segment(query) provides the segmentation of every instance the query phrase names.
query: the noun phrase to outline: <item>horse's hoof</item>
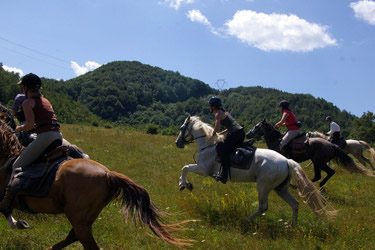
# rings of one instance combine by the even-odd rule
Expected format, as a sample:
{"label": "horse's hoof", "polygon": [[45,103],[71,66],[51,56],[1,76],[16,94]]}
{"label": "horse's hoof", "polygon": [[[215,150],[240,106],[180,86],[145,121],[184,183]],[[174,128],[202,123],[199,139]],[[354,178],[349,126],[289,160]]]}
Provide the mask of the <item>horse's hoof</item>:
{"label": "horse's hoof", "polygon": [[179,191],[181,191],[185,189],[185,186],[184,185],[180,185],[179,187]]}
{"label": "horse's hoof", "polygon": [[187,183],[189,184],[186,184],[186,188],[191,191],[193,190],[193,185],[191,183]]}
{"label": "horse's hoof", "polygon": [[16,222],[16,228],[19,229],[31,229],[31,228],[26,221],[25,221],[20,220]]}

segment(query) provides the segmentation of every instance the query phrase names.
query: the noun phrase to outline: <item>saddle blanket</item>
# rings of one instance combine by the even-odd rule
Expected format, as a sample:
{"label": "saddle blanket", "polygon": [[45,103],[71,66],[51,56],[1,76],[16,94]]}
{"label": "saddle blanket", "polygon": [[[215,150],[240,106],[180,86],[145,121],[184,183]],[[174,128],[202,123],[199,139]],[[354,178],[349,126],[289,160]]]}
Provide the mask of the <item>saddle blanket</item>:
{"label": "saddle blanket", "polygon": [[55,178],[55,175],[60,165],[67,160],[73,159],[69,157],[64,157],[49,163],[47,162],[41,162],[27,167],[14,169],[13,170],[9,184],[11,192],[17,192],[17,196],[23,195],[28,196],[39,197],[43,197],[48,196],[50,189],[51,185]]}

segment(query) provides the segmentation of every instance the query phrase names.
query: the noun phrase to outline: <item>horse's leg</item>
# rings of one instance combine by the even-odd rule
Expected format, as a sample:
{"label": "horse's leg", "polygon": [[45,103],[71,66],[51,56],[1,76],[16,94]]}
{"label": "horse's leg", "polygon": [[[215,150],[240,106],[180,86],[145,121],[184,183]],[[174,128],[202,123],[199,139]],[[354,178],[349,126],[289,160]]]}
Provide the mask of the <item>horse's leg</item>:
{"label": "horse's leg", "polygon": [[298,209],[299,203],[290,193],[288,189],[289,182],[288,181],[288,185],[284,185],[281,187],[275,189],[275,191],[285,202],[289,204],[292,209],[293,213],[292,222],[292,226],[294,226],[297,224],[298,214]]}
{"label": "horse's leg", "polygon": [[85,201],[82,200],[77,202],[72,203],[68,203],[65,208],[65,213],[73,228],[69,234],[67,238],[70,237],[69,239],[65,241],[65,244],[72,244],[74,239],[80,241],[84,248],[85,249],[99,249],[92,234],[92,225],[101,211],[108,202],[105,197],[100,197],[98,194],[95,201],[89,198]]}
{"label": "horse's leg", "polygon": [[325,171],[327,174],[327,176],[320,182],[319,186],[322,187],[335,173],[336,172],[325,164],[321,164],[320,167],[321,165],[321,170]]}
{"label": "horse's leg", "polygon": [[373,165],[369,159],[367,158],[361,153],[361,154],[360,158],[356,158],[361,162],[362,166],[363,164],[366,168],[366,163],[367,163],[371,166],[372,170],[375,170],[374,166]]}
{"label": "horse's leg", "polygon": [[68,235],[65,239],[49,248],[47,249],[52,250],[56,250],[61,249],[77,241],[78,240],[73,229],[71,229]]}
{"label": "horse's leg", "polygon": [[258,201],[259,203],[258,210],[254,213],[245,219],[245,220],[250,221],[252,221],[258,216],[265,212],[268,208],[268,196],[271,190],[268,188],[263,187],[262,183],[258,181],[257,180],[258,188]]}
{"label": "horse's leg", "polygon": [[185,165],[182,169],[182,174],[179,181],[179,189],[182,190],[186,187],[191,190],[192,189],[192,185],[188,182],[186,177],[187,177],[188,172],[192,172],[201,175],[205,177],[208,176],[209,172],[208,174],[207,169],[201,167],[200,165],[196,164],[188,164],[190,165]]}
{"label": "horse's leg", "polygon": [[310,181],[315,182],[321,179],[321,171],[320,164],[316,162],[313,161],[314,171],[314,176],[312,180]]}

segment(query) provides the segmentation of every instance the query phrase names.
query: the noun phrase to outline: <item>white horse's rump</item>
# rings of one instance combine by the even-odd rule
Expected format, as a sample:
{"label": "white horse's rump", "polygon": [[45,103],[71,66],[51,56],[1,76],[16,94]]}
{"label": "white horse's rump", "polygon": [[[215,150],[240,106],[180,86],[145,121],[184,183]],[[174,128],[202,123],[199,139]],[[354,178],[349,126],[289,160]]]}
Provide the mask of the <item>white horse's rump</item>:
{"label": "white horse's rump", "polygon": [[[249,169],[245,169],[230,168],[231,178],[227,181],[234,182],[257,182],[259,205],[258,210],[246,219],[250,221],[254,220],[257,216],[265,212],[268,208],[268,195],[273,190],[286,202],[291,206],[293,213],[293,218],[292,223],[296,225],[298,214],[298,202],[289,192],[290,178],[293,177],[296,181],[300,195],[318,217],[331,217],[336,213],[325,209],[325,200],[304,173],[299,164],[292,160],[289,160],[280,154],[272,150],[266,149],[257,149]],[[220,167],[220,163],[216,161],[217,155],[215,147],[215,142],[223,140],[223,137],[216,135],[211,137],[213,129],[209,125],[204,123],[197,117],[192,117],[188,116],[181,127],[179,136],[176,141],[176,147],[183,148],[185,144],[195,140],[198,146],[199,152],[197,156],[196,164],[190,164],[183,167],[179,183],[180,190],[187,188],[192,190],[192,186],[187,180],[187,175],[189,171],[206,177],[217,173]]]}

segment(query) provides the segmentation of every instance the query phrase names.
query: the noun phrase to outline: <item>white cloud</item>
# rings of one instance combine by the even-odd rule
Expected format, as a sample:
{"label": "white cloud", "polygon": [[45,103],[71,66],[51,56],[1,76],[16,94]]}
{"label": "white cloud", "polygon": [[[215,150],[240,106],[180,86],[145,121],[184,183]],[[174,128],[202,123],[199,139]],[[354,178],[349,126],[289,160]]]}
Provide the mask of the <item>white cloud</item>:
{"label": "white cloud", "polygon": [[12,72],[17,74],[18,72],[19,76],[23,76],[24,74],[22,70],[17,68],[11,67],[4,65],[2,67],[5,71]]}
{"label": "white cloud", "polygon": [[236,13],[233,18],[225,23],[227,34],[236,37],[249,45],[265,51],[284,51],[307,52],[318,48],[322,48],[328,46],[337,45],[337,41],[327,33],[327,26],[323,26],[313,23],[311,23],[292,14],[291,15],[281,14],[269,14],[259,13],[249,10],[241,10]]}
{"label": "white cloud", "polygon": [[375,1],[361,0],[362,1],[354,2],[350,3],[350,7],[354,10],[355,14],[355,16],[359,19],[361,19],[369,23],[370,24],[375,25]]}
{"label": "white cloud", "polygon": [[189,10],[187,14],[186,12],[186,15],[192,22],[196,22],[204,25],[208,27],[212,33],[216,35],[220,35],[216,30],[211,24],[208,20],[200,11],[201,10],[191,10],[190,12]]}
{"label": "white cloud", "polygon": [[84,74],[97,68],[101,66],[99,63],[91,61],[87,61],[84,66],[79,66],[77,62],[71,61],[71,66],[77,76]]}
{"label": "white cloud", "polygon": [[197,22],[208,26],[211,27],[211,23],[208,20],[200,11],[201,10],[191,10],[186,14],[189,19],[193,22]]}
{"label": "white cloud", "polygon": [[181,7],[182,4],[190,4],[195,2],[195,0],[164,0],[165,3],[169,4],[169,6],[177,10]]}

